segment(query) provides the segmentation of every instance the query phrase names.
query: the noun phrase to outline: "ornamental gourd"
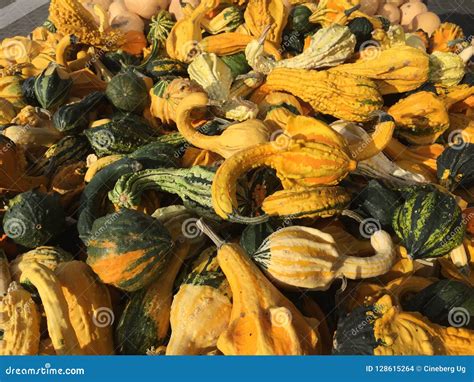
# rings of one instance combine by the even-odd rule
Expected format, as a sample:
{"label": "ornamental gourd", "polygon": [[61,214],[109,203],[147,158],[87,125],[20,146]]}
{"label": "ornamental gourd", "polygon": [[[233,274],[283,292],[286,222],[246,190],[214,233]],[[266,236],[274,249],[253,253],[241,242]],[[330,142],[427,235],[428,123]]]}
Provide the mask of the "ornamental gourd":
{"label": "ornamental gourd", "polygon": [[97,219],[93,224],[87,246],[87,262],[104,283],[113,285],[127,292],[133,292],[147,286],[165,271],[173,254],[174,245],[169,233],[160,222],[145,214],[133,210],[123,209],[116,212]]}
{"label": "ornamental gourd", "polygon": [[288,299],[281,294],[265,277],[257,267],[237,244],[223,242],[200,220],[197,225],[214,241],[218,248],[217,260],[230,285],[233,297],[233,304],[228,328],[220,336],[217,343],[218,349],[226,355],[296,355],[315,354],[318,344],[318,334],[316,330]]}
{"label": "ornamental gourd", "polygon": [[4,252],[0,248],[0,313],[2,317],[0,324],[0,329],[2,333],[0,341],[0,355],[36,355],[39,349],[40,329],[40,314],[36,305],[30,293],[24,289],[16,282],[12,282],[8,268],[8,261]]}
{"label": "ornamental gourd", "polygon": [[394,230],[407,250],[410,257],[414,259],[433,258],[443,256],[447,254],[462,243],[465,231],[465,225],[463,221],[461,210],[452,196],[436,189],[422,189],[409,191],[404,204],[398,207],[395,211],[392,222]]}
{"label": "ornamental gourd", "polygon": [[474,144],[467,143],[461,147],[456,146],[452,147],[447,147],[437,159],[437,173],[438,179],[441,185],[452,191],[459,187],[463,187],[470,188],[474,183],[474,172],[472,172],[470,165],[472,162],[474,155]]}
{"label": "ornamental gourd", "polygon": [[349,28],[335,24],[329,27],[318,30],[311,38],[309,46],[300,54],[294,57],[276,61],[264,56],[263,47],[263,41],[259,40],[254,40],[247,46],[245,51],[247,60],[252,68],[256,71],[267,74],[275,68],[312,69],[335,66],[344,62],[349,56],[353,54],[356,41],[355,36],[350,32]]}
{"label": "ornamental gourd", "polygon": [[284,227],[268,236],[257,251],[252,256],[253,260],[260,266],[268,277],[279,285],[286,288],[302,288],[316,290],[327,290],[336,278],[343,277],[354,279],[376,277],[385,273],[391,268],[395,255],[392,241],[388,233],[381,231],[375,232],[371,237],[371,242],[375,255],[371,257],[363,257],[349,256],[339,253],[334,239],[331,235],[316,229],[300,226]]}
{"label": "ornamental gourd", "polygon": [[34,86],[36,98],[43,108],[49,110],[55,110],[65,102],[73,85],[73,81],[69,73],[63,68],[56,63],[52,62],[40,75],[36,77]]}
{"label": "ornamental gourd", "polygon": [[267,37],[268,41],[272,42],[276,44],[280,44],[283,30],[286,25],[289,13],[287,8],[280,0],[249,0],[244,15],[245,23],[248,29],[253,36],[261,36],[267,26],[270,26]]}
{"label": "ornamental gourd", "polygon": [[380,51],[375,58],[370,55],[363,55],[354,63],[350,63],[338,66],[330,69],[331,72],[349,74],[366,77],[375,81],[379,90],[382,95],[395,93],[399,93],[416,89],[428,80],[429,76],[429,58],[427,54],[419,49],[408,46],[396,46]]}
{"label": "ornamental gourd", "polygon": [[44,244],[63,231],[65,224],[65,214],[63,209],[59,202],[58,196],[45,194],[35,189],[20,194],[9,201],[9,207],[3,218],[3,229],[5,233],[17,243],[28,248],[33,248]]}
{"label": "ornamental gourd", "polygon": [[[177,206],[170,206],[158,210],[153,214],[166,228],[169,232],[175,245],[172,251],[172,257],[166,267],[166,271],[148,286],[134,293],[124,309],[115,332],[117,345],[121,354],[146,354],[147,350],[156,349],[164,343],[168,333],[170,321],[170,314],[173,292],[173,284],[180,269],[190,252],[192,244],[199,247],[203,239],[198,237],[193,239],[187,238],[183,233],[184,227],[189,223],[189,219],[195,219],[185,209]],[[134,335],[130,336],[131,331]]]}
{"label": "ornamental gourd", "polygon": [[449,52],[433,52],[429,57],[430,61],[429,62],[430,67],[429,80],[435,84],[447,87],[455,86],[459,84],[463,78],[466,72],[464,60],[457,54]]}
{"label": "ornamental gourd", "polygon": [[133,112],[139,114],[146,108],[149,102],[148,92],[152,85],[150,79],[137,71],[133,69],[124,69],[110,80],[107,86],[106,93],[107,97],[114,106],[121,110],[128,112]]}
{"label": "ornamental gourd", "polygon": [[[395,304],[391,296],[387,294],[382,297],[373,305],[356,309],[346,317],[340,317],[334,340],[334,347],[333,354],[340,355],[348,354],[367,355],[472,355],[474,347],[474,331],[463,328],[444,327],[430,322],[427,318],[416,312],[403,312],[399,306]],[[361,329],[359,325],[361,321],[369,323]],[[355,333],[355,337],[346,335],[351,332]]]}
{"label": "ornamental gourd", "polygon": [[439,136],[449,127],[449,116],[445,105],[440,97],[433,93],[428,91],[421,91],[412,94],[402,99],[388,109],[388,113],[394,118],[397,126],[396,130],[398,134],[412,144],[421,145],[426,145],[434,143]]}
{"label": "ornamental gourd", "polygon": [[231,291],[228,282],[219,266],[216,256],[216,248],[208,248],[193,262],[191,271],[186,277],[173,298],[170,320],[171,324],[171,336],[166,349],[166,355],[203,355],[216,350],[218,338],[228,325],[232,306],[231,301]]}
{"label": "ornamental gourd", "polygon": [[243,122],[231,125],[224,130],[220,136],[208,136],[201,133],[194,128],[192,124],[192,117],[193,111],[207,106],[208,102],[208,96],[204,93],[194,93],[182,100],[176,112],[177,116],[176,121],[178,129],[185,139],[191,144],[199,148],[212,151],[226,158],[242,150],[268,141],[270,137],[270,131],[264,123],[257,119],[249,119]]}
{"label": "ornamental gourd", "polygon": [[69,317],[72,327],[76,334],[78,340],[78,344],[83,354],[90,355],[109,355],[114,354],[114,347],[112,333],[113,314],[111,301],[108,289],[101,283],[88,265],[81,261],[70,261],[60,263],[55,270],[55,273],[66,301],[68,307]]}
{"label": "ornamental gourd", "polygon": [[275,68],[268,76],[265,85],[269,91],[282,91],[290,93],[309,103],[314,110],[322,113],[331,115],[337,118],[360,122],[369,120],[374,112],[382,107],[383,102],[376,83],[368,78],[352,75],[345,72],[318,71],[299,69]]}

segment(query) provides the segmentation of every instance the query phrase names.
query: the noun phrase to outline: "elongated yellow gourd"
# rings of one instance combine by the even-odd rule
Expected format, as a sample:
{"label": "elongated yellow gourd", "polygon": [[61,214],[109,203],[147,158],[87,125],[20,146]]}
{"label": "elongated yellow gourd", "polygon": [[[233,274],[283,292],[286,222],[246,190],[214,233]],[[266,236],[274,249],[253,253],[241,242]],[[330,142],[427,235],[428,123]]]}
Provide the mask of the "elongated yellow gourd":
{"label": "elongated yellow gourd", "polygon": [[296,355],[315,354],[318,346],[318,333],[296,307],[273,286],[244,252],[242,248],[236,244],[223,242],[200,220],[197,225],[218,245],[218,262],[230,285],[233,297],[233,304],[229,327],[219,337],[217,345],[219,350],[226,355]]}

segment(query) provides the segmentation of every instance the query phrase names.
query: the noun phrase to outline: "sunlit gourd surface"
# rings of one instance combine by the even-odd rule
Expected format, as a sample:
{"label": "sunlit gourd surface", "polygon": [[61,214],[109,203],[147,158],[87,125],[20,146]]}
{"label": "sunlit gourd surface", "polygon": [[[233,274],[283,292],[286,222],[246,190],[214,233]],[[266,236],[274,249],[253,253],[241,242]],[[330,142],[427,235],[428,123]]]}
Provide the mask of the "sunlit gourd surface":
{"label": "sunlit gourd surface", "polygon": [[422,2],[402,0],[51,0],[47,20],[25,36],[10,36],[0,43],[0,355],[308,355],[313,354],[424,355],[474,355],[474,105],[473,44],[460,26],[441,19]]}

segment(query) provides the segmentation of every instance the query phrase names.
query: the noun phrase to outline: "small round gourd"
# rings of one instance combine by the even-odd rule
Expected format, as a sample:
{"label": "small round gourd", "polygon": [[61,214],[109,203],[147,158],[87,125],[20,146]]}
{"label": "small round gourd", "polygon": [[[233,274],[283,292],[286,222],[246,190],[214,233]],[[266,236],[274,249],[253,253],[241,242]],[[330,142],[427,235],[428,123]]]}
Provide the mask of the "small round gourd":
{"label": "small round gourd", "polygon": [[149,79],[135,70],[131,69],[124,69],[123,71],[114,76],[108,84],[106,91],[106,95],[112,104],[119,109],[124,111],[140,113],[144,110],[148,103],[148,85]]}
{"label": "small round gourd", "polygon": [[124,209],[98,219],[94,222],[88,242],[88,255],[87,262],[104,283],[113,285],[128,292],[134,292],[148,285],[160,275],[165,269],[173,254],[174,245],[169,233],[159,221],[138,211]]}
{"label": "small round gourd", "polygon": [[65,224],[65,214],[59,200],[59,196],[45,194],[35,189],[20,194],[9,201],[8,209],[5,214],[3,220],[3,229],[7,236],[13,239],[16,243],[28,248],[34,248],[43,245],[63,231]]}

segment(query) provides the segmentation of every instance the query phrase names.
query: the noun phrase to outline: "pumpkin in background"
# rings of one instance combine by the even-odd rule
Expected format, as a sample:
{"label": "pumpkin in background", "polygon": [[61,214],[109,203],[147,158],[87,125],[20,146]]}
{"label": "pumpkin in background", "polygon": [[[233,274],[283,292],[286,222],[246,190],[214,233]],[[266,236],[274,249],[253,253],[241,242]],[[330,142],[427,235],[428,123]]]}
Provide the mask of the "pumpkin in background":
{"label": "pumpkin in background", "polygon": [[173,254],[174,245],[169,233],[159,221],[149,216],[134,210],[123,209],[117,212],[102,217],[94,221],[87,244],[87,262],[104,283],[113,285],[127,292],[134,292],[148,285],[158,277],[166,268]]}
{"label": "pumpkin in background", "polygon": [[3,218],[3,229],[5,233],[17,243],[28,248],[33,248],[44,244],[62,232],[65,226],[65,214],[57,195],[47,195],[35,189],[19,194],[8,202],[8,209]]}

